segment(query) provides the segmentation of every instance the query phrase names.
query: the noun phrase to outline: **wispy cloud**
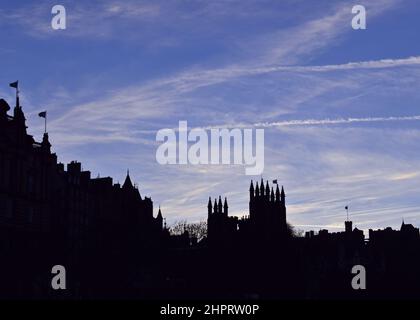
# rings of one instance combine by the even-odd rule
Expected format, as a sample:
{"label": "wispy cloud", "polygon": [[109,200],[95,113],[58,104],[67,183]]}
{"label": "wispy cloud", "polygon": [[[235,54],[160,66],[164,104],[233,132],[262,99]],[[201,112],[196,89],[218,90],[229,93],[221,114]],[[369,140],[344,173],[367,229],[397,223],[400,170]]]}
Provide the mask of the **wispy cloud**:
{"label": "wispy cloud", "polygon": [[401,173],[394,175],[390,177],[389,178],[390,181],[397,181],[413,179],[419,176],[420,174],[420,172],[416,171],[416,172]]}
{"label": "wispy cloud", "polygon": [[273,127],[296,126],[305,126],[322,125],[345,124],[359,123],[380,122],[408,121],[420,121],[420,115],[415,116],[393,117],[378,117],[356,118],[351,118],[343,119],[345,118],[335,119],[326,119],[318,120],[314,119],[296,120],[291,120],[283,121],[268,123],[258,123],[254,125],[257,127]]}
{"label": "wispy cloud", "polygon": [[152,20],[159,16],[160,8],[158,4],[140,1],[118,1],[114,0],[98,1],[79,3],[67,0],[61,2],[60,4],[65,6],[66,10],[67,24],[68,28],[63,32],[56,32],[51,27],[51,21],[52,17],[51,12],[52,7],[58,3],[48,0],[41,0],[34,5],[18,6],[15,8],[7,10],[0,10],[0,24],[11,24],[20,26],[25,33],[37,38],[43,38],[52,36],[69,37],[91,37],[101,38],[113,36],[117,36],[119,31],[134,21],[138,23]]}
{"label": "wispy cloud", "polygon": [[[84,49],[87,42],[100,43],[100,47],[88,46],[89,50],[114,51],[116,44],[121,53],[132,50],[131,61],[111,66],[100,75],[109,80],[101,82],[95,70],[77,71],[70,75],[75,87],[55,91],[55,97],[51,96],[51,86],[59,86],[50,78],[46,86],[46,100],[42,107],[48,109],[50,137],[60,157],[70,160],[78,157],[86,167],[123,179],[122,171],[129,167],[143,194],[151,195],[156,204],[160,204],[169,221],[184,218],[199,220],[205,218],[208,196],[228,196],[231,214],[244,214],[247,210],[249,178],[243,175],[243,168],[226,166],[159,166],[154,159],[156,130],[171,127],[186,119],[191,127],[251,127],[255,125],[267,128],[265,178],[277,178],[286,186],[289,220],[303,227],[342,227],[343,204],[350,203],[356,221],[365,228],[391,221],[394,226],[401,213],[415,220],[418,207],[413,199],[419,194],[419,157],[416,142],[420,136],[419,131],[405,128],[415,126],[420,118],[416,105],[420,99],[415,93],[420,75],[420,56],[410,51],[401,54],[399,59],[393,59],[395,52],[381,51],[381,57],[344,54],[332,63],[327,60],[312,61],[318,54],[338,46],[352,30],[350,26],[352,1],[337,1],[299,2],[305,9],[291,1],[231,1],[158,2],[159,1],[106,1],[81,2],[68,1],[68,31],[59,34],[62,43]],[[29,8],[18,7],[7,12],[0,10],[0,25],[19,24],[24,32],[43,44],[51,37],[55,40],[50,28],[50,0]],[[157,52],[157,60],[138,58],[144,47],[155,41],[163,43],[168,40],[185,44],[180,52]],[[398,5],[401,1],[379,0],[368,4],[369,24]],[[368,125],[381,122],[405,122],[396,130],[382,130]],[[122,84],[121,79],[134,64],[143,66]],[[167,62],[185,54],[185,59],[175,66]],[[412,95],[409,104],[400,98],[408,93]],[[290,4],[289,10],[282,10],[283,3]],[[214,52],[210,57],[203,57],[204,52]],[[91,80],[90,87],[85,84],[86,76]],[[266,24],[259,23],[268,18],[272,19]],[[395,108],[390,107],[394,101],[398,102]],[[80,38],[83,47],[76,46]],[[196,45],[197,38],[204,42]],[[115,75],[117,69],[124,72]]]}
{"label": "wispy cloud", "polygon": [[[351,31],[351,10],[355,3],[344,1],[337,4],[330,4],[329,8],[324,8],[324,12],[321,16],[299,24],[296,26],[275,32],[250,43],[252,49],[260,47],[264,48],[264,51],[260,53],[262,58],[266,63],[285,64],[295,64],[303,59],[310,60],[310,56],[328,46],[333,42],[338,43],[343,35]],[[398,0],[379,0],[368,2],[367,7],[370,21],[381,15],[391,9],[395,8],[402,1]]]}
{"label": "wispy cloud", "polygon": [[[291,72],[330,72],[340,70],[346,71],[360,68],[364,69],[393,68],[405,66],[415,66],[420,64],[420,56],[404,59],[389,59],[350,63],[339,65],[308,66],[275,67],[244,69],[229,69],[182,73],[176,76],[155,80],[145,84],[117,90],[98,100],[85,103],[73,107],[51,123],[51,127],[60,132],[64,130],[63,134],[67,134],[67,129],[74,131],[76,127],[83,131],[89,130],[93,139],[98,135],[98,131],[108,133],[103,136],[106,141],[112,141],[121,138],[127,141],[134,139],[133,135],[127,135],[137,130],[126,130],[139,119],[149,119],[149,128],[153,127],[150,122],[151,119],[162,119],[163,113],[168,117],[175,113],[179,115],[186,111],[185,106],[200,102],[191,96],[194,91],[204,87],[218,85],[227,81],[233,81],[238,78],[267,73],[284,71]],[[290,120],[284,121],[258,123],[254,126],[271,127],[278,127],[304,125],[344,124],[368,122],[412,121],[419,120],[420,116],[393,117],[378,117],[356,118]],[[321,87],[319,93],[317,88],[310,88],[307,98],[298,88],[300,94],[292,99],[295,104],[303,99],[308,99],[316,94],[324,93],[333,88],[331,85],[337,86],[338,82],[334,81],[325,88]],[[226,124],[217,123],[217,127],[248,127],[250,124],[233,122]],[[217,118],[217,110],[212,110],[213,118]],[[107,139],[107,134],[114,134],[114,139]],[[74,123],[70,129],[63,124],[67,123]],[[77,141],[87,141],[86,136]],[[206,126],[207,130],[213,126]],[[271,116],[275,115],[271,111]],[[123,132],[126,132],[125,138]]]}

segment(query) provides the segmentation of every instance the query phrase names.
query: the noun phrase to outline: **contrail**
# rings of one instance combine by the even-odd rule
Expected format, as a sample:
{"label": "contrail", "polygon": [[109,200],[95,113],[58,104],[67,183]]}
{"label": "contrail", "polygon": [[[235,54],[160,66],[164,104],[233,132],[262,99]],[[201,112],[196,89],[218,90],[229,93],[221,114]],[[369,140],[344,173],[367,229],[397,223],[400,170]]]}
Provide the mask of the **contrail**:
{"label": "contrail", "polygon": [[[206,130],[217,129],[217,130],[224,129],[238,128],[240,129],[245,128],[256,127],[265,128],[276,127],[299,126],[315,126],[324,125],[343,124],[360,123],[381,122],[385,122],[412,121],[420,121],[420,115],[413,116],[373,117],[360,118],[356,118],[316,119],[289,120],[274,122],[262,122],[253,124],[245,123],[235,123],[219,125],[215,125],[200,127],[194,127],[190,129]],[[178,132],[180,128],[173,128],[171,129]]]}
{"label": "contrail", "polygon": [[254,73],[258,72],[263,73],[281,71],[304,72],[319,72],[338,71],[342,70],[363,69],[381,69],[398,67],[407,66],[420,65],[420,56],[412,56],[412,57],[401,59],[386,59],[365,61],[355,62],[351,62],[343,64],[328,65],[310,66],[277,66],[261,68],[254,69]]}
{"label": "contrail", "polygon": [[290,120],[275,122],[270,122],[258,123],[253,126],[260,127],[274,127],[297,126],[309,126],[320,125],[343,124],[355,123],[374,122],[407,121],[416,121],[420,120],[420,114],[415,116],[393,117],[379,117],[357,118],[349,118],[327,119],[323,119],[319,120],[315,119],[295,120]]}

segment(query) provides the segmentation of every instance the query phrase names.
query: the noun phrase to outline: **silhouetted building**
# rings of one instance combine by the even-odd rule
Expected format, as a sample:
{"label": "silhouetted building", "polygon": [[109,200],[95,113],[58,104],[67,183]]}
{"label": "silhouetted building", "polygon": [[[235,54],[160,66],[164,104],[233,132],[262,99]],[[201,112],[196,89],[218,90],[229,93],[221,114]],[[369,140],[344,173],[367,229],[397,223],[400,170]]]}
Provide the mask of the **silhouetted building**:
{"label": "silhouetted building", "polygon": [[405,224],[403,220],[400,230],[393,230],[392,228],[388,227],[382,230],[375,230],[369,229],[369,243],[372,245],[376,245],[384,247],[401,243],[414,243],[419,241],[420,237],[419,228],[415,228],[412,224]]}
{"label": "silhouetted building", "polygon": [[267,180],[265,187],[262,177],[260,185],[256,182],[255,191],[252,180],[249,191],[249,222],[247,227],[256,239],[271,241],[271,240],[285,238],[287,235],[286,212],[285,194],[283,186],[280,193],[278,184],[276,187],[276,192],[271,186],[271,191]]}
{"label": "silhouetted building", "polygon": [[[48,133],[43,134],[42,142],[37,142],[27,132],[24,113],[17,97],[12,117],[8,114],[10,107],[4,99],[0,102],[0,298],[49,298],[58,296],[62,298],[143,297],[230,298],[309,298],[420,297],[420,240],[419,229],[403,222],[400,229],[369,230],[369,241],[365,241],[363,231],[353,227],[353,222],[345,221],[345,231],[332,233],[327,230],[305,232],[305,237],[295,236],[286,222],[286,197],[283,186],[270,187],[269,183],[251,181],[249,192],[249,213],[240,218],[229,215],[228,198],[209,199],[207,206],[207,238],[199,242],[194,230],[188,232],[185,225],[183,231],[171,236],[160,209],[154,218],[152,198],[142,196],[138,188],[134,185],[128,171],[123,186],[114,183],[112,177],[92,178],[90,172],[82,169],[82,164],[74,160],[65,167],[51,150]],[[51,268],[55,265],[64,265],[68,270],[68,289],[57,293],[51,289]],[[369,275],[367,291],[356,291],[351,288],[352,267],[356,265],[365,265]]]}
{"label": "silhouetted building", "polygon": [[224,245],[230,245],[234,241],[237,236],[238,226],[238,217],[228,217],[228,206],[227,199],[224,200],[224,205],[220,195],[218,203],[216,198],[214,201],[214,207],[212,207],[212,202],[210,197],[208,203],[207,236],[209,243],[213,244]]}
{"label": "silhouetted building", "polygon": [[215,244],[227,246],[238,242],[245,246],[250,243],[263,245],[287,238],[286,210],[284,189],[282,186],[281,193],[278,184],[275,193],[273,187],[271,189],[267,180],[266,186],[261,178],[261,187],[257,183],[254,190],[253,180],[250,185],[249,194],[250,198],[249,203],[249,215],[244,216],[240,219],[237,217],[230,217],[228,214],[228,205],[226,197],[223,205],[220,195],[218,202],[216,198],[213,205],[210,197],[207,207],[208,209],[208,240],[210,244],[215,245]]}
{"label": "silhouetted building", "polygon": [[313,231],[309,231],[305,233],[305,239],[316,239],[328,241],[333,241],[335,244],[340,242],[348,246],[364,246],[365,239],[363,231],[356,228],[353,229],[352,225],[352,221],[345,221],[345,230],[342,232],[337,232],[331,233],[325,229],[320,230],[316,235]]}
{"label": "silhouetted building", "polygon": [[[57,162],[57,155],[52,153],[48,133],[44,133],[42,142],[36,142],[32,136],[27,134],[24,114],[18,98],[12,116],[7,115],[10,108],[5,100],[0,100],[0,254],[8,261],[0,266],[3,275],[9,275],[0,280],[2,287],[0,294],[17,295],[24,291],[27,296],[40,291],[49,291],[50,280],[34,280],[43,275],[49,277],[48,273],[54,265],[63,264],[72,269],[75,283],[81,284],[86,265],[95,265],[95,262],[103,261],[101,268],[113,265],[109,262],[116,258],[135,256],[144,248],[158,247],[162,237],[162,214],[160,209],[157,218],[153,218],[153,201],[147,197],[142,198],[137,187],[133,185],[128,173],[123,186],[113,184],[112,177],[92,179],[90,171],[82,171],[80,163],[74,161],[68,164],[66,171],[63,164]],[[9,276],[14,274],[19,275],[15,278]],[[30,270],[25,269],[29,264]]]}

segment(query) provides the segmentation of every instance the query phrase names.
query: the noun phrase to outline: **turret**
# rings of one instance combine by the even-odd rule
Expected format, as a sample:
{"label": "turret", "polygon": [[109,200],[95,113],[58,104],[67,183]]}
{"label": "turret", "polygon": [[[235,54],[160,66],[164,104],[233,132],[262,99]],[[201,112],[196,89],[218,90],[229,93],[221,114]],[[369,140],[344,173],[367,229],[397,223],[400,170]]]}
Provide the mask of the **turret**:
{"label": "turret", "polygon": [[219,196],[218,211],[219,213],[223,213],[223,207],[222,203],[221,196]]}
{"label": "turret", "polygon": [[48,153],[51,153],[51,145],[49,141],[48,133],[44,133],[43,138],[41,145],[43,149],[44,150]]}
{"label": "turret", "polygon": [[218,209],[217,200],[215,197],[214,208],[214,213],[217,214],[218,213]]}
{"label": "turret", "polygon": [[158,214],[156,219],[159,229],[162,230],[163,228],[163,218],[160,207],[159,205],[159,209]]}
{"label": "turret", "polygon": [[260,195],[263,196],[264,196],[264,182],[262,178],[261,177],[260,191]]}
{"label": "turret", "polygon": [[267,180],[266,185],[265,194],[267,198],[268,200],[270,196],[270,190],[268,181]]}
{"label": "turret", "polygon": [[280,192],[279,187],[277,184],[276,193],[276,202],[280,202]]}
{"label": "turret", "polygon": [[[127,170],[127,173],[125,181],[122,187],[123,192],[128,196],[139,199],[141,200],[142,198],[138,188],[137,185],[134,185],[131,180],[129,170]],[[145,197],[145,201],[147,198],[148,197]]]}
{"label": "turret", "polygon": [[25,121],[26,121],[21,105],[20,107],[19,96],[18,81],[15,82],[10,84],[10,88],[11,87],[16,89],[16,104],[14,110],[14,116],[13,120],[17,127],[17,132],[19,139],[21,139],[26,135],[26,131],[27,127],[26,128]]}
{"label": "turret", "polygon": [[21,125],[23,125],[25,128],[26,130],[25,121],[26,121],[22,108],[19,103],[19,98],[17,95],[16,101],[16,105],[13,111],[14,113],[14,121],[15,121]]}
{"label": "turret", "polygon": [[256,182],[255,195],[257,197],[259,197],[260,194],[259,189],[258,181]]}
{"label": "turret", "polygon": [[227,199],[225,196],[224,207],[224,215],[227,216],[228,216],[228,206]]}
{"label": "turret", "polygon": [[351,233],[352,231],[352,221],[345,221],[345,232],[347,233]]}
{"label": "turret", "polygon": [[251,180],[250,188],[249,191],[250,195],[250,199],[253,199],[255,194],[254,195],[254,190],[253,181]]}
{"label": "turret", "polygon": [[134,187],[131,180],[129,172],[129,170],[127,170],[127,173],[125,181],[122,187],[124,189],[133,189]]}
{"label": "turret", "polygon": [[275,197],[274,190],[275,189],[271,188],[271,200],[270,198],[271,202],[274,202],[275,201]]}
{"label": "turret", "polygon": [[212,213],[212,206],[211,197],[209,197],[208,206],[208,215],[210,216]]}
{"label": "turret", "polygon": [[13,122],[15,123],[15,127],[17,131],[16,134],[17,132],[18,141],[23,141],[23,140],[27,133],[26,128],[27,130],[26,121],[26,120],[22,107],[15,107],[14,109],[14,113]]}

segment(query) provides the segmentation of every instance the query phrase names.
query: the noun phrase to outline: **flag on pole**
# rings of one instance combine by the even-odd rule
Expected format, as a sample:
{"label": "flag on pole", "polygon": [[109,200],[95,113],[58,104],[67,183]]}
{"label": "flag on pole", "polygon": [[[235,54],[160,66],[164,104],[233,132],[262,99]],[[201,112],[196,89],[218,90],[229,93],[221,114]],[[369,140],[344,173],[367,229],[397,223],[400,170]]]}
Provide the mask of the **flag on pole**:
{"label": "flag on pole", "polygon": [[47,133],[47,111],[42,111],[44,112],[40,112],[38,115],[39,117],[44,118],[45,122],[44,123],[44,133]]}
{"label": "flag on pole", "polygon": [[47,115],[47,111],[42,111],[44,112],[41,112],[37,115],[40,117],[45,119]]}
{"label": "flag on pole", "polygon": [[273,180],[273,184],[278,184],[277,178],[276,180]]}
{"label": "flag on pole", "polygon": [[348,206],[345,206],[345,210],[348,210]]}
{"label": "flag on pole", "polygon": [[8,84],[11,86],[9,87],[16,88],[17,90],[18,86],[18,81]]}

